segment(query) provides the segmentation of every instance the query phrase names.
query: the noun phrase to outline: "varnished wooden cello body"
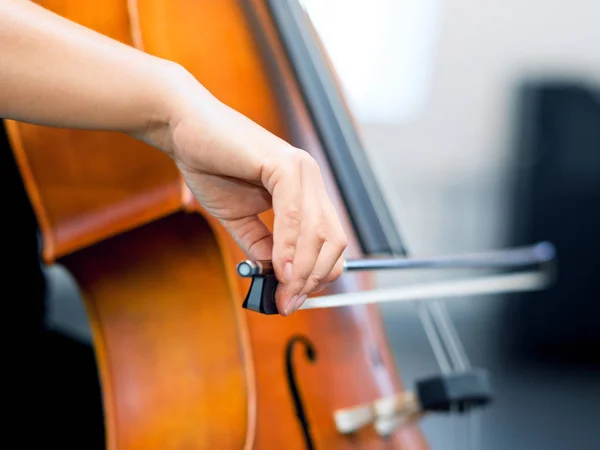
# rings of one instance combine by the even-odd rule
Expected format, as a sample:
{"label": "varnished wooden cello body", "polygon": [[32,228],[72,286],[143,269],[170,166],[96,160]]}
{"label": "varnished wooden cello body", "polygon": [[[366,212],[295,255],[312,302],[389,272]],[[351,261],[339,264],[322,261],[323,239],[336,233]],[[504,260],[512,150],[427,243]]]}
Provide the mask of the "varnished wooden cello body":
{"label": "varnished wooden cello body", "polygon": [[[249,281],[237,276],[234,264],[245,257],[226,232],[195,202],[169,158],[131,138],[114,133],[49,128],[8,121],[7,131],[41,230],[45,264],[61,263],[72,273],[84,297],[91,324],[102,386],[108,449],[255,449],[420,449],[428,447],[416,426],[400,428],[387,439],[368,429],[352,435],[341,435],[334,426],[333,411],[403,391],[376,306],[358,306],[297,313],[288,318],[262,316],[240,309]],[[288,1],[178,0],[104,0],[92,3],[69,0],[46,0],[37,2],[59,14],[144,51],[180,63],[218,98],[289,142],[310,152],[319,162],[350,239],[348,257],[402,250],[362,158],[359,142],[327,61],[298,5]],[[364,276],[344,275],[328,292],[348,292],[369,288],[370,280]]]}

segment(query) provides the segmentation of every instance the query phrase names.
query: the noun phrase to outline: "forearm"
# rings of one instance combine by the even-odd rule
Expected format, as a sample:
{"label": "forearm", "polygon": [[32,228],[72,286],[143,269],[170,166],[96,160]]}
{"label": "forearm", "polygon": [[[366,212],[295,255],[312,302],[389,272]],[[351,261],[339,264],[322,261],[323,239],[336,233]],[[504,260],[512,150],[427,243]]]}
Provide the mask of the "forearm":
{"label": "forearm", "polygon": [[168,99],[163,92],[170,79],[170,73],[176,70],[175,65],[132,48],[61,17],[27,0],[0,0],[0,117],[49,126],[121,131],[134,134],[143,132],[169,120]]}
{"label": "forearm", "polygon": [[[285,315],[298,308],[312,291],[338,278],[343,270],[342,252],[346,246],[346,238],[335,208],[329,197],[317,163],[308,153],[294,147],[211,95],[191,74],[174,64],[149,55],[71,22],[26,0],[0,0],[0,117],[56,127],[122,131],[159,148],[172,157],[187,184],[205,210],[220,221],[239,245],[253,259],[272,259],[280,283],[277,292],[277,309]],[[259,216],[269,209],[274,213],[273,234]]]}

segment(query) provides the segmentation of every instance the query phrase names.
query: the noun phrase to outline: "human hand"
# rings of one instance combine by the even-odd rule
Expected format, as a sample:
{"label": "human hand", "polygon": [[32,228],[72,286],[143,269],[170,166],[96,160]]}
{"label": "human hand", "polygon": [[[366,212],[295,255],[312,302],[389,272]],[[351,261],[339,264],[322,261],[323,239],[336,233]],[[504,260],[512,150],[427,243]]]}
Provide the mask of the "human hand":
{"label": "human hand", "polygon": [[[32,2],[0,2],[0,117],[42,125],[81,129],[125,132],[160,149],[173,158],[188,186],[206,210],[220,221],[251,259],[272,259],[279,284],[276,299],[279,313],[288,314],[299,307],[309,294],[339,277],[342,271],[342,253],[346,245],[346,238],[316,163],[307,153],[288,144],[214,98],[191,74],[175,63],[148,54],[70,21]],[[275,213],[273,236],[257,215],[272,208]]]}
{"label": "human hand", "polygon": [[[165,151],[174,159],[187,185],[203,207],[221,222],[237,243],[251,259],[272,259],[276,276],[280,282],[276,295],[278,311],[283,315],[287,315],[299,308],[310,294],[319,290],[339,277],[343,268],[342,254],[347,244],[346,238],[336,211],[326,190],[318,165],[308,153],[292,146],[219,101],[211,95],[188,74],[184,73],[177,76],[176,90],[168,103],[171,109],[168,129],[150,130],[144,138]],[[273,235],[257,215],[272,208],[274,212]]]}

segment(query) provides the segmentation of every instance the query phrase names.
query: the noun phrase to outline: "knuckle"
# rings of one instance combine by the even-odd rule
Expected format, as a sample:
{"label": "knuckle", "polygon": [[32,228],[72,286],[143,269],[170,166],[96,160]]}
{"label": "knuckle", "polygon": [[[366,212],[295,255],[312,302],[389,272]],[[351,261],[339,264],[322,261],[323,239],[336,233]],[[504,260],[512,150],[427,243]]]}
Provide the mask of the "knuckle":
{"label": "knuckle", "polygon": [[319,285],[325,278],[324,274],[320,273],[313,272],[307,281],[307,285],[309,285],[312,289]]}
{"label": "knuckle", "polygon": [[338,233],[333,237],[329,241],[338,251],[342,251],[347,247],[348,243],[348,239],[345,233],[341,232],[342,233]]}
{"label": "knuckle", "polygon": [[327,284],[320,284],[313,289],[313,293],[318,293],[323,292],[326,288],[327,290]]}
{"label": "knuckle", "polygon": [[294,242],[289,241],[287,242],[282,243],[280,251],[281,257],[280,257],[282,264],[282,265],[288,262],[292,262],[296,251],[296,246]]}
{"label": "knuckle", "polygon": [[327,234],[324,228],[323,224],[320,224],[315,227],[315,231],[314,233],[315,239],[320,246],[322,246],[327,240]]}
{"label": "knuckle", "polygon": [[319,166],[315,159],[307,152],[303,150],[299,150],[294,154],[293,159],[294,163],[298,165],[302,168],[306,170],[319,172],[320,170]]}
{"label": "knuckle", "polygon": [[292,148],[289,153],[285,154],[282,158],[277,159],[278,177],[284,180],[289,177],[292,179],[294,174],[299,174],[302,168],[302,162],[304,158],[303,153],[306,153],[301,150],[296,148]]}
{"label": "knuckle", "polygon": [[273,263],[278,266],[281,266],[282,270],[285,263],[293,261],[296,250],[296,242],[290,238],[275,240],[274,242],[272,256]]}
{"label": "knuckle", "polygon": [[309,280],[309,274],[306,274],[301,272],[296,274],[295,278],[298,283],[302,285],[306,285]]}
{"label": "knuckle", "polygon": [[296,169],[302,167],[306,158],[308,155],[308,153],[300,149],[294,149],[289,160],[292,166],[296,168]]}
{"label": "knuckle", "polygon": [[311,275],[306,281],[302,290],[303,293],[308,295],[312,292],[320,285],[321,281],[318,279],[313,275]]}
{"label": "knuckle", "polygon": [[292,226],[296,227],[300,224],[301,220],[301,214],[302,216],[301,210],[297,204],[291,203],[285,207],[283,217],[286,223],[286,226]]}

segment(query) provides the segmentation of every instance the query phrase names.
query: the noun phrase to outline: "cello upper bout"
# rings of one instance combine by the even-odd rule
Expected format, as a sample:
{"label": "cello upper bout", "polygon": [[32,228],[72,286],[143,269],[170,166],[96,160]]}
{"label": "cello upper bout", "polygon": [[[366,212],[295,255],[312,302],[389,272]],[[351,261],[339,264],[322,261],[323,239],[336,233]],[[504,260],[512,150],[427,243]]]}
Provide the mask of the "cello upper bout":
{"label": "cello upper bout", "polygon": [[[178,213],[184,200],[181,177],[173,162],[166,155],[128,136],[117,133],[45,127],[7,120],[8,136],[42,233],[44,263],[62,263],[74,277],[84,297],[93,332],[94,346],[101,378],[109,450],[126,449],[239,448],[252,444],[253,430],[249,433],[248,418],[253,416],[252,369],[235,305],[240,292],[227,251],[236,254],[216,231],[199,215]],[[37,2],[56,13],[127,44],[132,44],[128,6],[126,0],[103,0],[94,4],[77,0],[49,0]]]}
{"label": "cello upper bout", "polygon": [[[139,141],[120,133],[53,128],[6,120],[7,133],[41,230],[44,260],[49,263],[69,253],[178,210],[181,206],[181,178],[175,166],[167,156]],[[58,14],[127,44],[131,44],[130,21],[126,2],[122,0],[105,0],[86,7],[87,3],[76,0],[45,0],[36,2]]]}

